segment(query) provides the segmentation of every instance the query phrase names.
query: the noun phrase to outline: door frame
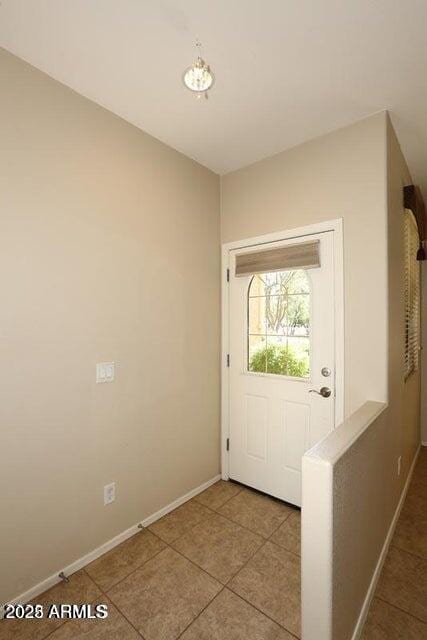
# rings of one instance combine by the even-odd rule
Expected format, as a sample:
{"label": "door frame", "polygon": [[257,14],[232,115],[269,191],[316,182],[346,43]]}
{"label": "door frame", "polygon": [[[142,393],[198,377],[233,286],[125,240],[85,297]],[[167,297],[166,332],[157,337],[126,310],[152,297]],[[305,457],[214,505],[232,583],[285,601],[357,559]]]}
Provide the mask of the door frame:
{"label": "door frame", "polygon": [[344,263],[343,240],[343,218],[333,220],[326,221],[305,226],[222,244],[221,277],[221,393],[221,476],[223,480],[229,480],[229,453],[227,446],[230,430],[230,417],[229,413],[230,397],[230,388],[229,369],[227,362],[229,351],[229,282],[227,278],[230,261],[230,251],[237,249],[253,247],[282,240],[297,239],[310,235],[333,231],[334,274],[335,355],[335,428],[344,421]]}

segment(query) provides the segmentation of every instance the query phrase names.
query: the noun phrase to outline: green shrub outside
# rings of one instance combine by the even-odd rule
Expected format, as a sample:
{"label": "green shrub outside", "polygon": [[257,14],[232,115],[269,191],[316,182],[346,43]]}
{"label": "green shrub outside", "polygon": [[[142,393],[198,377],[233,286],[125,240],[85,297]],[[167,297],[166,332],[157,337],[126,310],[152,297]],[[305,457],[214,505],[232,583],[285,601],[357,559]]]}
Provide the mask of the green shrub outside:
{"label": "green shrub outside", "polygon": [[271,344],[258,350],[252,355],[249,365],[249,370],[255,372],[267,373],[292,376],[295,377],[306,377],[309,372],[309,368],[308,361],[304,360],[297,356],[294,350],[289,346],[277,344]]}

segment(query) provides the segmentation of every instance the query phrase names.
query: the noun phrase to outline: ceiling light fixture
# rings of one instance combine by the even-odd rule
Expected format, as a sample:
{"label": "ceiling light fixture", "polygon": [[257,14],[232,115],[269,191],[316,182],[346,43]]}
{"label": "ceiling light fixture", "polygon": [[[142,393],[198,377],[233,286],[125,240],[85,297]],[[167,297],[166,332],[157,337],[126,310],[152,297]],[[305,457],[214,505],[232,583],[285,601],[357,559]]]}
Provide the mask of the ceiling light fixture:
{"label": "ceiling light fixture", "polygon": [[204,60],[201,55],[201,44],[197,39],[196,43],[197,59],[192,65],[185,70],[182,78],[185,86],[191,91],[195,93],[199,99],[204,95],[207,100],[208,98],[208,90],[213,86],[214,80],[214,75],[209,66]]}

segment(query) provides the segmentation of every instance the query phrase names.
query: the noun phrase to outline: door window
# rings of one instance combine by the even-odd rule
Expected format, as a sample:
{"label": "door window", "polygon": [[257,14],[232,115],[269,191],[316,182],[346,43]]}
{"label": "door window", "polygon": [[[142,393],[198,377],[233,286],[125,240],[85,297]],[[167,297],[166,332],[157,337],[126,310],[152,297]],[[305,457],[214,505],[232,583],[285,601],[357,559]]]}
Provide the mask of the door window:
{"label": "door window", "polygon": [[248,339],[247,358],[248,371],[258,373],[280,375],[297,378],[308,378],[310,371],[310,285],[306,270],[296,270],[257,274],[251,280],[248,291],[248,320],[247,335]]}

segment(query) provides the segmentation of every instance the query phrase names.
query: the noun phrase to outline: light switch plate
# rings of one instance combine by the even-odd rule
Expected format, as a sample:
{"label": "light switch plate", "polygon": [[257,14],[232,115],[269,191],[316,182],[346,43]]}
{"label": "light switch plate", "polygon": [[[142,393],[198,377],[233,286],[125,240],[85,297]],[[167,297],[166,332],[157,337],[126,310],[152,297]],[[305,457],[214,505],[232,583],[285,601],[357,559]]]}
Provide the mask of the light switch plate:
{"label": "light switch plate", "polygon": [[115,482],[109,484],[104,486],[104,505],[106,505],[112,503],[115,499]]}
{"label": "light switch plate", "polygon": [[115,362],[103,362],[101,363],[97,363],[96,368],[96,383],[105,383],[114,381],[115,373]]}

